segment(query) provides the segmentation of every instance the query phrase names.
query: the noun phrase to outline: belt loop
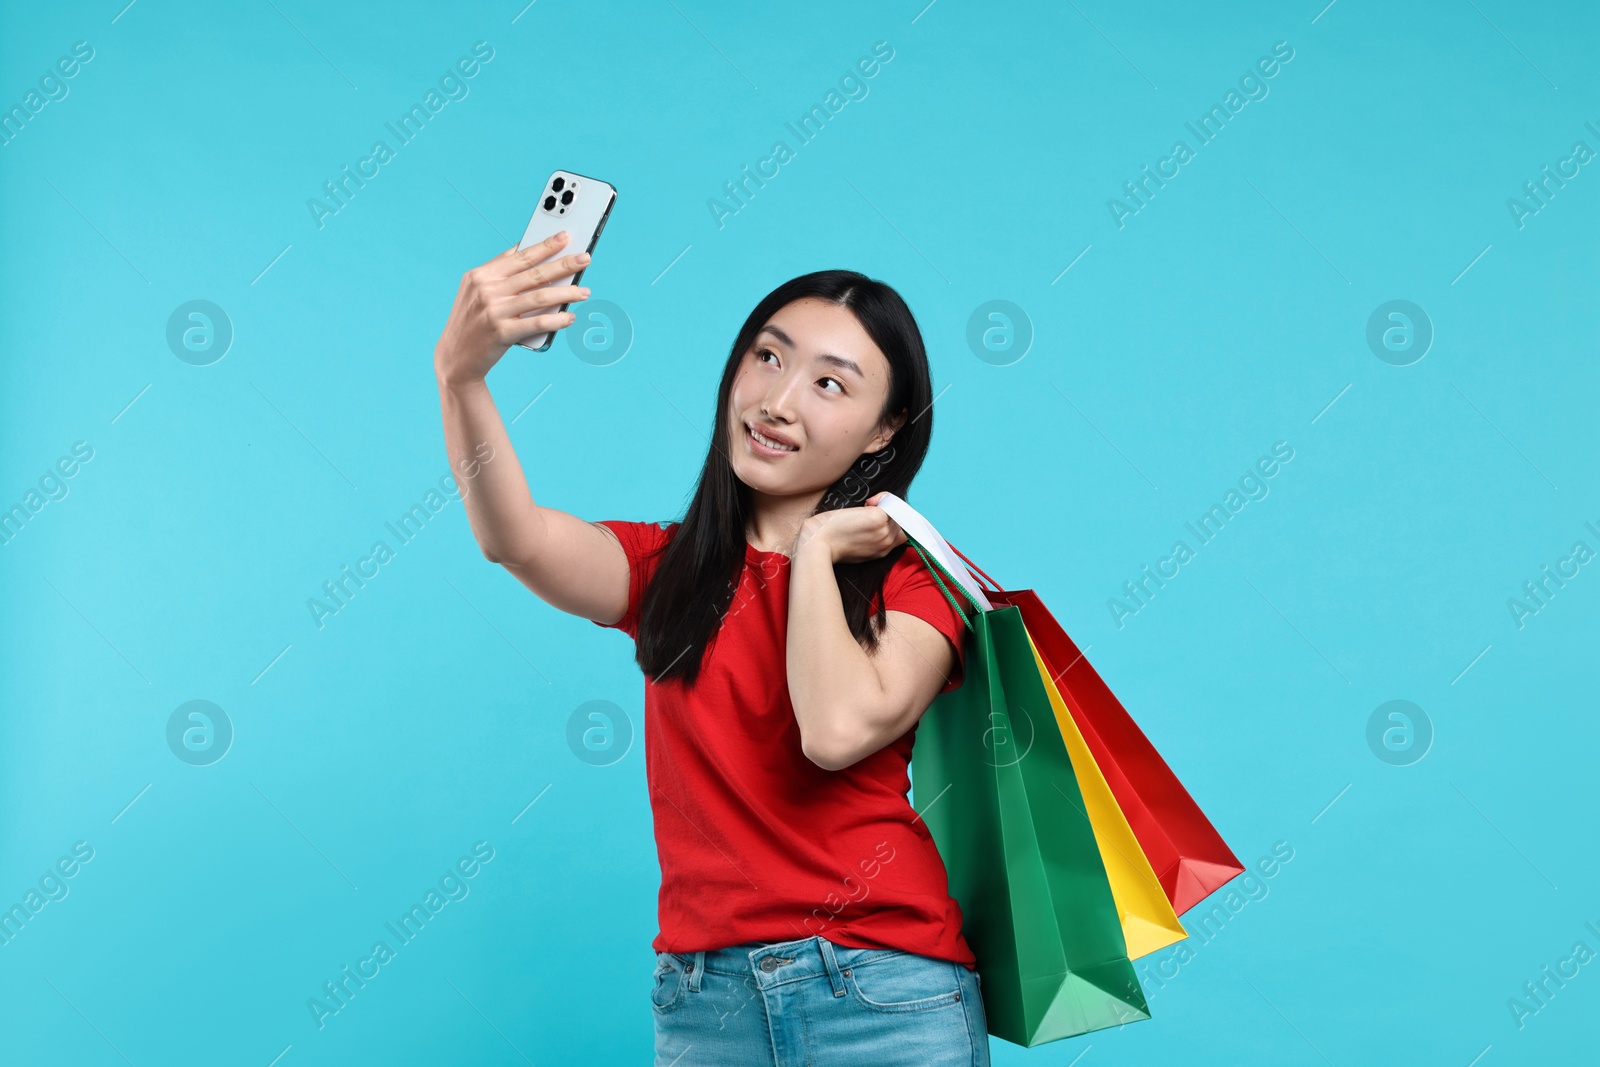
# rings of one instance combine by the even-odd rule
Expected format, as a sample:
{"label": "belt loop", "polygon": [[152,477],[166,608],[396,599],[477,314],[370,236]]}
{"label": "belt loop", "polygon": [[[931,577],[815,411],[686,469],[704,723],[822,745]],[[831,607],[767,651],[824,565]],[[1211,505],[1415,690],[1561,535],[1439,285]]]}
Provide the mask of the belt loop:
{"label": "belt loop", "polygon": [[833,991],[836,997],[843,997],[847,991],[842,974],[837,962],[832,944],[820,935],[815,935]]}
{"label": "belt loop", "polygon": [[697,950],[688,966],[689,989],[699,993],[701,980],[704,973],[705,950]]}

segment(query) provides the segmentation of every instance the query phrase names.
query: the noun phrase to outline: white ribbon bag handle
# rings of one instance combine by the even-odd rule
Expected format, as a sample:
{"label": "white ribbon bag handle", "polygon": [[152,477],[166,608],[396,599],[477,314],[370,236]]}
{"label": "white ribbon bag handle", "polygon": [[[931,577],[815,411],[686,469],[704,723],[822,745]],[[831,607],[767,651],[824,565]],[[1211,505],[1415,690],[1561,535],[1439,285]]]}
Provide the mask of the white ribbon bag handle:
{"label": "white ribbon bag handle", "polygon": [[949,575],[955,578],[978,605],[985,611],[994,610],[982,587],[948,544],[926,519],[905,501],[891,492],[884,491],[875,506],[883,508],[898,525],[942,565]]}

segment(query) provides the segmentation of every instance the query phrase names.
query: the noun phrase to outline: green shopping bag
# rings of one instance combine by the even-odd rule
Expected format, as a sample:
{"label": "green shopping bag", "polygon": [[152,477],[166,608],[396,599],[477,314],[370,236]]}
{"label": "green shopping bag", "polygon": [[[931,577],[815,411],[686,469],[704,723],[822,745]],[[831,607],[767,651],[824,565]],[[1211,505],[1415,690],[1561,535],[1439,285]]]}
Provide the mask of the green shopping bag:
{"label": "green shopping bag", "polygon": [[946,867],[951,894],[963,910],[963,933],[977,958],[990,1034],[1026,1047],[1151,1017],[1129,958],[1111,888],[1068,753],[1017,606],[992,608],[966,569],[956,564],[944,539],[903,501],[887,492],[880,500],[967,621],[964,684],[938,697],[920,719],[912,754],[913,802],[930,830]]}

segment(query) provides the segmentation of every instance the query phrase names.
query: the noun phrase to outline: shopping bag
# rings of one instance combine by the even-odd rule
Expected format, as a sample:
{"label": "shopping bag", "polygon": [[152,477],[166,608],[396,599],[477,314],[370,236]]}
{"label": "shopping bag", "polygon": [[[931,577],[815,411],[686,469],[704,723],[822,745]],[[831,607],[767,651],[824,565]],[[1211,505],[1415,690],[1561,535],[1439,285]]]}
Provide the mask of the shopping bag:
{"label": "shopping bag", "polygon": [[1179,916],[1245,870],[1237,858],[1141,729],[1033,590],[1001,590],[998,584],[956,549],[952,549],[989,602],[1019,608],[1026,627],[1094,758],[1174,909]]}
{"label": "shopping bag", "polygon": [[1034,657],[1076,774],[1088,816],[1108,875],[1130,959],[1136,959],[1168,946],[1188,936],[1162,886],[1082,736],[1030,635]]}
{"label": "shopping bag", "polygon": [[879,502],[899,525],[965,619],[963,685],[936,698],[918,723],[911,762],[914,805],[927,825],[946,867],[950,892],[962,910],[964,935],[978,960],[989,1034],[1026,1047],[1151,1017],[1128,954],[1110,884],[1074,769],[1019,610],[1008,606],[989,610],[981,591],[974,595],[970,576],[957,575],[947,544],[898,497],[885,493]]}

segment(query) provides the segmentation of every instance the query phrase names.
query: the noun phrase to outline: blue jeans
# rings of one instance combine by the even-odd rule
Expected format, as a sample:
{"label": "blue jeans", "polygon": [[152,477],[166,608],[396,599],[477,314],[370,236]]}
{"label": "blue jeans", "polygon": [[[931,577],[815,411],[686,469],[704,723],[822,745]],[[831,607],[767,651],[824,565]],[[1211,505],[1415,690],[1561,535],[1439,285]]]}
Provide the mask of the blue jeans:
{"label": "blue jeans", "polygon": [[846,948],[816,937],[780,943],[753,942],[722,949],[689,953],[657,952],[652,1002],[655,1026],[655,1067],[688,1067],[731,1064],[740,1067],[857,1067],[989,1067],[987,1024],[977,972],[959,964],[898,950]]}

